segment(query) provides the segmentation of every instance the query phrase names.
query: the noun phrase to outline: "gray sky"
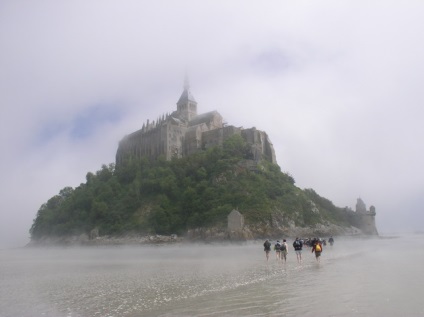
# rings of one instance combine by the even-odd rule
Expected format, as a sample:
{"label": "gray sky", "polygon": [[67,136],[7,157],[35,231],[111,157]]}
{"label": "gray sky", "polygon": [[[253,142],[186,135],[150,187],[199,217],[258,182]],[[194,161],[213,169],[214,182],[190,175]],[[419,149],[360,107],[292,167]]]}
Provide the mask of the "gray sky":
{"label": "gray sky", "polygon": [[281,170],[291,173],[300,188],[312,188],[338,206],[355,207],[357,197],[376,207],[379,232],[424,230],[422,207],[424,203],[422,165],[424,153],[423,97],[424,67],[424,1],[374,1],[255,1],[32,1],[0,1],[0,134],[1,156],[0,247],[22,246],[28,242],[28,231],[40,206],[66,186],[75,187],[84,182],[86,173],[99,170],[102,164],[113,163],[118,143],[123,136],[140,128],[144,122],[176,109],[176,103],[182,91],[184,72],[188,69],[192,92],[198,102],[198,113],[218,110],[229,124],[265,130],[273,143]]}

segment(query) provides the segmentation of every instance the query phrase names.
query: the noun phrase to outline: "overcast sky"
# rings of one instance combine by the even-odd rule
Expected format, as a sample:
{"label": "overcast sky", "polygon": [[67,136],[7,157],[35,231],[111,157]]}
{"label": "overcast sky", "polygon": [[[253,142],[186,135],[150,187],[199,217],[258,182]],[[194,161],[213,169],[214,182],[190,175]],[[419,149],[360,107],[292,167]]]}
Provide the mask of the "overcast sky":
{"label": "overcast sky", "polygon": [[424,2],[420,1],[214,1],[36,1],[2,0],[0,4],[0,138],[1,145],[0,184],[0,247],[22,246],[28,242],[28,231],[40,206],[66,186],[75,187],[85,182],[86,172],[96,172],[104,164],[113,163],[119,140],[125,135],[141,128],[142,124],[174,110],[183,87],[184,72],[188,70],[192,92],[198,103],[198,113],[216,110],[221,113],[228,124],[265,130],[273,143],[280,168],[293,176],[298,187],[311,188],[338,206],[355,208],[356,198],[361,197],[368,207],[375,205],[378,230],[382,233],[411,230],[423,230],[424,180],[422,171],[424,159],[424,91]]}

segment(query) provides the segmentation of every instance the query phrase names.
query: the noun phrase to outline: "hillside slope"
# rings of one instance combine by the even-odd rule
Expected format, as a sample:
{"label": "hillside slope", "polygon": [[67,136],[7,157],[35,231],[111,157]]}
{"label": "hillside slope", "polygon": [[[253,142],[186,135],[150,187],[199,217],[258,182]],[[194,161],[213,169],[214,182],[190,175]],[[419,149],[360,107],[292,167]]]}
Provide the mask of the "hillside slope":
{"label": "hillside slope", "polygon": [[294,232],[294,228],[317,228],[319,234],[319,228],[351,228],[352,221],[343,208],[336,207],[331,201],[320,196],[312,189],[303,190],[295,186],[295,181],[291,175],[281,172],[279,166],[265,161],[256,162],[250,159],[249,146],[237,135],[226,141],[222,147],[216,147],[184,158],[167,161],[163,158],[153,161],[145,159],[130,159],[116,168],[114,164],[104,165],[95,173],[88,172],[86,182],[75,188],[66,187],[40,207],[30,230],[32,242],[48,237],[62,237],[89,234],[95,230],[99,235],[152,234],[168,235],[173,234],[184,235],[212,228],[218,231],[227,229],[227,216],[233,209],[237,209],[244,215],[250,238]]}

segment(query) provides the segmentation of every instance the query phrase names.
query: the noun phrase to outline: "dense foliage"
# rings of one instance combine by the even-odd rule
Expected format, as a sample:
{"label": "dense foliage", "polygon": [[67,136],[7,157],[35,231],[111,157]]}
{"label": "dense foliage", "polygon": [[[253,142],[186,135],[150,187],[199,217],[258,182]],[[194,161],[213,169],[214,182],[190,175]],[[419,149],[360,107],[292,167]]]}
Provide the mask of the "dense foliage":
{"label": "dense foliage", "polygon": [[40,207],[30,231],[33,240],[45,236],[62,236],[88,233],[96,227],[101,235],[117,235],[130,232],[166,234],[175,233],[182,234],[189,228],[206,227],[222,227],[226,225],[228,213],[235,208],[243,212],[247,223],[270,223],[274,213],[292,220],[298,225],[309,225],[323,220],[314,215],[311,206],[311,201],[315,202],[323,217],[343,222],[343,219],[337,219],[337,208],[329,201],[320,197],[312,190],[302,191],[294,185],[294,179],[288,174],[281,172],[279,166],[263,161],[258,164],[248,160],[250,151],[242,137],[234,136],[225,142],[222,147],[216,147],[184,158],[167,161],[163,158],[154,161],[129,159],[125,163],[115,167],[115,164],[105,165],[94,174],[90,172],[86,175],[86,182],[76,188],[66,187]]}

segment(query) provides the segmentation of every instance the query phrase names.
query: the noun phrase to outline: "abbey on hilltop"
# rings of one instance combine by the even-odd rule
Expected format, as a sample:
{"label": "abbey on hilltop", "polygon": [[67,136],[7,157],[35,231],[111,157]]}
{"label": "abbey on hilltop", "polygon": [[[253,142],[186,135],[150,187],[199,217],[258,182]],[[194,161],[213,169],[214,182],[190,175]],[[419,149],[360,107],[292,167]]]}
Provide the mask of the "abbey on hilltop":
{"label": "abbey on hilltop", "polygon": [[255,128],[246,129],[225,124],[222,117],[217,111],[213,111],[201,114],[197,113],[197,103],[190,91],[187,78],[184,83],[184,89],[177,103],[177,110],[169,114],[164,115],[155,121],[149,122],[149,120],[143,125],[141,129],[126,136],[120,141],[116,156],[116,165],[122,164],[127,158],[137,158],[146,157],[154,159],[162,155],[168,160],[174,157],[179,158],[190,155],[200,150],[204,150],[214,146],[221,146],[225,140],[234,135],[238,134],[250,145],[252,160],[258,162],[262,160],[266,160],[277,165],[273,146],[266,133]]}

